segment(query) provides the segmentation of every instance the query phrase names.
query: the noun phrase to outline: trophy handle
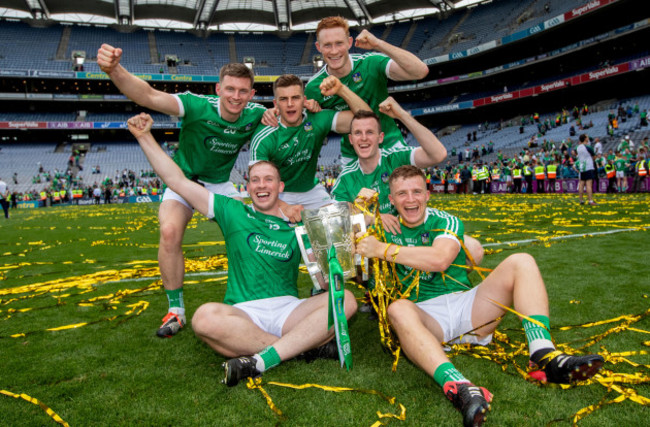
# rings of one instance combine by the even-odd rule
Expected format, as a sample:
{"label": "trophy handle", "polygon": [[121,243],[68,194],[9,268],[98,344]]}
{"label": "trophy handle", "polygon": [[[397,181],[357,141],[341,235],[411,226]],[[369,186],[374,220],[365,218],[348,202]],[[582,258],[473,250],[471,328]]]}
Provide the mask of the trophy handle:
{"label": "trophy handle", "polygon": [[[355,264],[358,267],[357,272],[361,271],[362,275],[356,275],[361,278],[363,282],[367,282],[369,278],[368,276],[369,268],[368,258],[363,257],[363,263],[366,267],[366,271],[361,270],[362,259],[361,255],[356,252],[354,256]],[[366,232],[365,218],[363,214],[359,213],[351,216],[351,221],[353,230],[355,234],[358,232]]]}
{"label": "trophy handle", "polygon": [[306,266],[314,286],[318,290],[323,290],[327,289],[327,285],[318,264],[315,256],[311,247],[311,243],[307,249],[304,238],[309,242],[309,238],[307,234],[305,226],[301,226],[295,227],[295,231],[303,260]]}

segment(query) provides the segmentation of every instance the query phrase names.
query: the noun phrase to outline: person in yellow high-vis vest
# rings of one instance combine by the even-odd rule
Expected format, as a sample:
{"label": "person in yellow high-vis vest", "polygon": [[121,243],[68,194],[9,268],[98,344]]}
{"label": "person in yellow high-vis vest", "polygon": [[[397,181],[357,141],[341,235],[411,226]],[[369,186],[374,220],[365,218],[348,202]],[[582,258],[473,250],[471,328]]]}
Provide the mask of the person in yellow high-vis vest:
{"label": "person in yellow high-vis vest", "polygon": [[645,150],[640,147],[638,156],[634,168],[634,177],[633,184],[631,190],[632,193],[636,193],[641,192],[641,183],[647,179],[648,173],[648,164],[647,160],[643,156]]}
{"label": "person in yellow high-vis vest", "polygon": [[475,165],[473,165],[471,170],[472,182],[472,190],[473,194],[477,194],[478,190],[478,167],[475,163]]}
{"label": "person in yellow high-vis vest", "polygon": [[516,164],[513,168],[512,170],[513,186],[513,193],[518,194],[520,194],[522,189],[522,170],[520,165]]}
{"label": "person in yellow high-vis vest", "polygon": [[480,162],[478,168],[477,174],[478,182],[478,188],[481,194],[485,194],[489,180],[489,174],[487,166]]}
{"label": "person in yellow high-vis vest", "polygon": [[533,172],[531,167],[528,162],[525,162],[524,166],[523,167],[523,173],[524,179],[526,182],[527,187],[526,188],[526,194],[532,194],[532,184]]}
{"label": "person in yellow high-vis vest", "polygon": [[552,161],[546,166],[547,174],[547,178],[549,182],[549,191],[555,193],[555,186],[557,175],[557,165]]}
{"label": "person in yellow high-vis vest", "polygon": [[537,182],[537,193],[545,193],[545,184],[546,176],[545,169],[544,165],[540,162],[535,164],[534,169],[535,178]]}

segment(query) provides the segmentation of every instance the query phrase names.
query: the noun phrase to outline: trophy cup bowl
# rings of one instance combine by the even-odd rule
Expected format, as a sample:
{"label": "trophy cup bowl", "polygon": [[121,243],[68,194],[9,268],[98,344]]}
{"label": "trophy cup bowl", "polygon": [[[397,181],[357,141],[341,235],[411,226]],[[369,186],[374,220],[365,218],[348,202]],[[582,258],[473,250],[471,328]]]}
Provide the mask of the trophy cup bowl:
{"label": "trophy cup bowl", "polygon": [[303,226],[295,228],[304,261],[316,288],[322,289],[324,284],[329,283],[329,273],[328,250],[333,245],[336,249],[337,259],[343,271],[344,279],[356,278],[357,272],[354,250],[354,231],[365,231],[365,225],[362,214],[351,216],[349,207],[347,202],[339,202],[316,209],[310,209],[302,211]]}

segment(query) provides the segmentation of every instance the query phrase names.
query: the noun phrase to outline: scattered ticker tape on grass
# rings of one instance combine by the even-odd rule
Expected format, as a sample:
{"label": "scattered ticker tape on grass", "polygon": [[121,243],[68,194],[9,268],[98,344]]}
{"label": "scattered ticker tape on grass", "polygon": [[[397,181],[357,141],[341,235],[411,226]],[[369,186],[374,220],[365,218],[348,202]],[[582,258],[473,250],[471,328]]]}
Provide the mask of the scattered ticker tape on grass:
{"label": "scattered ticker tape on grass", "polygon": [[[403,404],[396,402],[395,397],[388,396],[378,391],[373,390],[314,384],[302,384],[298,385],[271,381],[266,384],[270,385],[301,390],[309,388],[317,388],[325,391],[341,393],[342,392],[353,392],[379,396],[382,399],[393,405],[397,404],[400,410],[400,414],[376,412],[378,419],[372,426],[373,427],[384,425],[380,420],[385,418],[391,419],[391,418],[403,421],[406,419],[406,409]],[[256,378],[248,378],[247,387],[252,390],[258,390],[264,397],[269,407],[278,417],[280,421],[286,421],[287,417],[283,413],[273,402],[269,394],[262,386],[262,377]]]}
{"label": "scattered ticker tape on grass", "polygon": [[[415,270],[411,271],[414,275],[409,287],[404,285],[409,278],[400,281],[395,272],[394,264],[383,260],[374,263],[375,288],[371,292],[372,296],[371,301],[377,313],[381,342],[393,355],[392,371],[396,370],[400,352],[399,342],[390,325],[386,312],[387,306],[396,299],[408,297],[411,292],[418,293],[419,277]],[[624,385],[650,383],[650,377],[641,371],[630,374],[603,370],[590,380],[571,385],[560,385],[563,389],[581,385],[600,384],[607,390],[607,394],[597,403],[582,409],[567,419],[575,424],[581,419],[607,404],[618,403],[628,400],[646,406],[650,406],[650,399],[639,395],[637,391]],[[531,377],[526,369],[519,366],[514,357],[527,354],[527,342],[523,340],[518,341],[495,330],[493,344],[487,347],[464,345],[448,345],[452,350],[449,354],[450,358],[458,354],[465,354],[478,358],[490,360],[500,365],[504,371],[510,366],[526,380],[542,385]],[[649,310],[639,315],[624,315],[611,319],[587,323],[582,325],[559,327],[559,332],[579,327],[589,328],[611,323],[622,322],[608,330],[579,341],[586,341],[578,348],[571,348],[572,342],[556,344],[557,348],[566,353],[573,354],[579,353],[612,334],[627,331],[650,334],[650,332],[629,326],[650,315]],[[380,241],[386,241],[380,216],[377,209],[376,198],[368,200],[358,201],[354,205],[365,214],[375,217],[374,227],[370,227],[361,239],[373,234]],[[551,239],[557,241],[573,237],[585,237],[624,231],[635,231],[648,230],[648,225],[643,226],[577,235],[573,234],[555,237],[543,236],[524,241],[500,243],[492,244],[515,246],[520,243],[532,243],[541,242],[546,247],[550,246]],[[620,353],[611,353],[602,345],[600,353],[609,364],[627,363],[635,368],[650,369],[650,365],[641,365],[628,360],[627,356],[648,354],[646,350],[631,351]],[[461,243],[462,248],[466,253],[469,265],[463,267],[477,272],[482,279],[492,270],[477,267],[466,247]],[[540,323],[496,302],[491,301],[506,310],[535,323]],[[620,394],[616,397],[610,400],[608,395],[615,392]]]}
{"label": "scattered ticker tape on grass", "polygon": [[[580,420],[603,406],[628,400],[643,406],[650,406],[650,398],[641,395],[628,385],[650,384],[650,365],[639,364],[627,359],[631,356],[646,355],[650,352],[645,350],[636,350],[611,353],[602,344],[598,354],[604,357],[606,363],[613,365],[624,363],[638,370],[633,373],[614,372],[610,370],[603,369],[590,380],[568,385],[543,384],[533,379],[528,373],[526,367],[521,367],[515,358],[527,354],[527,344],[525,339],[519,339],[513,334],[507,335],[503,332],[495,331],[492,344],[487,347],[477,346],[471,346],[467,344],[450,345],[451,351],[447,354],[450,358],[461,354],[477,358],[489,360],[501,366],[505,372],[510,368],[514,369],[516,373],[528,381],[541,385],[558,387],[566,389],[578,386],[599,385],[603,387],[606,392],[599,402],[581,409],[569,417],[550,421],[551,423],[569,421],[576,425]],[[558,327],[556,331],[564,331],[576,328],[591,328],[603,325],[615,323],[616,324],[605,331],[583,339],[562,343],[556,343],[557,349],[569,354],[579,354],[586,348],[610,335],[628,331],[634,333],[650,334],[650,331],[629,327],[650,315],[650,310],[637,315],[625,315],[610,319],[578,325]],[[573,349],[572,345],[585,342],[582,346]],[[616,393],[615,398],[610,396]]]}
{"label": "scattered ticker tape on grass", "polygon": [[65,421],[57,414],[51,409],[43,403],[37,399],[23,393],[19,394],[16,394],[6,390],[0,390],[0,394],[18,399],[22,399],[26,401],[39,406],[44,411],[56,422],[66,427],[69,427],[69,424]]}
{"label": "scattered ticker tape on grass", "polygon": [[[50,309],[60,307],[62,299],[79,295],[96,290],[102,284],[146,278],[152,279],[159,277],[160,273],[157,267],[144,268],[141,264],[155,263],[155,261],[134,261],[134,267],[120,270],[108,270],[77,276],[73,276],[11,288],[0,289],[0,297],[9,296],[9,299],[0,299],[0,306],[8,306],[12,303],[44,295],[51,295],[57,298],[56,304],[35,308],[25,307],[0,310],[0,320],[9,320],[14,314],[28,312],[34,310]],[[78,301],[77,305],[83,307],[101,307],[108,310],[114,310],[128,298],[138,296],[145,292],[158,289],[163,285],[159,279],[150,284],[136,289],[125,289],[104,295]],[[7,336],[0,336],[0,338],[17,338],[40,332],[66,330],[118,319],[127,320],[142,313],[150,304],[146,301],[140,301],[126,305],[130,308],[122,314],[103,318],[96,320],[46,328],[39,330],[18,332]],[[186,268],[187,272],[206,271],[212,271],[227,268],[227,260],[224,254],[203,259],[192,259],[186,261]],[[208,281],[225,280],[225,277],[216,279],[207,279]],[[29,263],[21,263],[20,267],[29,266]]]}

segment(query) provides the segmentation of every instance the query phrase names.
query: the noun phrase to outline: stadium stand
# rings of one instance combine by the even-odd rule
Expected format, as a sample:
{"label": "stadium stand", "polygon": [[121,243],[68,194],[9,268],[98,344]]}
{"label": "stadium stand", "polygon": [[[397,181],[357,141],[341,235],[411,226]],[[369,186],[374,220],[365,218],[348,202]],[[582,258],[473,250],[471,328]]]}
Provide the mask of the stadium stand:
{"label": "stadium stand", "polygon": [[[283,39],[274,35],[251,33],[213,33],[206,37],[199,37],[188,32],[163,30],[139,30],[129,33],[119,33],[110,28],[56,24],[46,28],[33,28],[22,22],[3,20],[0,26],[0,70],[71,71],[73,51],[86,51],[85,71],[96,73],[100,71],[94,60],[97,47],[104,42],[123,47],[125,52],[123,63],[132,73],[159,74],[216,75],[223,64],[249,56],[255,57],[255,72],[259,75],[274,75],[288,73],[310,76],[314,70],[312,59],[318,53],[314,45],[314,33],[295,33]],[[470,48],[529,27],[585,3],[579,0],[524,1],[502,0],[454,12],[441,19],[436,16],[391,24],[373,25],[369,29],[372,33],[394,45],[403,46],[425,58]],[[117,108],[89,107],[85,117],[74,112],[56,111],[51,105],[43,110],[11,111],[6,108],[0,111],[0,121],[74,122],[79,121],[124,123],[136,110],[116,112]],[[519,114],[534,111],[514,111],[502,121],[511,125],[501,127],[499,122],[492,121],[488,129],[477,133],[477,140],[470,143],[471,147],[494,141],[494,148],[510,153],[518,152],[538,130],[534,124],[525,124],[523,133],[519,133]],[[612,136],[608,138],[606,126],[608,110],[618,108],[618,104],[638,103],[642,110],[650,106],[650,96],[609,100],[593,105],[589,119],[595,125],[588,131],[591,136],[599,136],[611,145],[628,133],[638,140],[649,131],[639,128],[637,118],[622,122]],[[102,171],[112,171],[120,164],[135,171],[148,168],[145,160],[139,156],[136,144],[123,143],[106,144],[102,150],[94,146],[84,160],[87,165],[100,165]],[[433,97],[428,94],[421,100],[404,105],[410,108],[444,105],[477,99],[503,93],[503,86],[498,81],[485,78],[490,83],[473,85],[469,90],[457,91],[454,95]],[[50,169],[65,169],[70,153],[70,146],[61,146],[39,145],[45,152],[41,161],[27,152],[20,160],[26,162],[17,171],[22,182],[31,181],[35,162],[40,161]],[[464,150],[467,134],[476,130],[479,124],[462,122],[445,128],[440,138],[448,149]],[[535,86],[576,75],[578,71],[555,71],[546,75],[524,76],[524,72],[508,82],[510,91]],[[332,137],[322,150],[319,164],[324,167],[337,166],[341,158],[338,137]],[[248,151],[242,151],[235,165],[234,182],[242,182],[248,165]],[[551,129],[542,137],[558,142],[568,136],[569,123]],[[1,163],[18,148],[15,144],[2,144],[0,152],[0,165],[16,168],[15,162]],[[644,48],[631,55],[619,54],[614,63],[629,61],[647,56],[649,52]],[[154,121],[175,127],[176,118],[154,113]],[[581,63],[581,73],[602,68],[602,63]],[[87,167],[79,174],[85,180],[96,179]],[[169,65],[165,59],[169,55],[177,57],[177,65]],[[553,113],[542,111],[544,120],[548,115],[553,121]],[[351,29],[352,37],[358,34],[358,29]],[[364,52],[353,48],[351,52]]]}

